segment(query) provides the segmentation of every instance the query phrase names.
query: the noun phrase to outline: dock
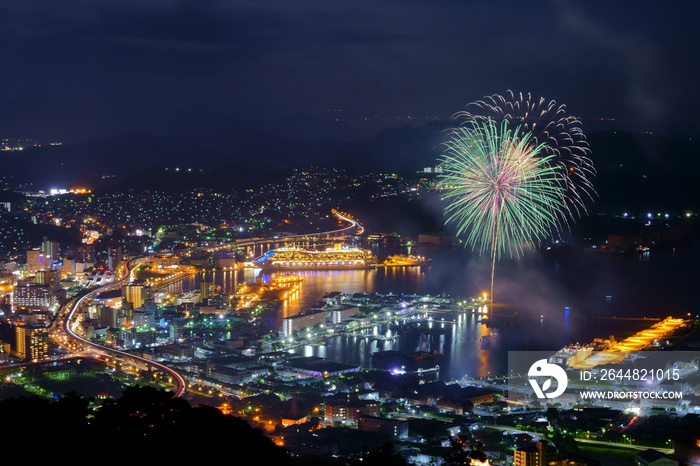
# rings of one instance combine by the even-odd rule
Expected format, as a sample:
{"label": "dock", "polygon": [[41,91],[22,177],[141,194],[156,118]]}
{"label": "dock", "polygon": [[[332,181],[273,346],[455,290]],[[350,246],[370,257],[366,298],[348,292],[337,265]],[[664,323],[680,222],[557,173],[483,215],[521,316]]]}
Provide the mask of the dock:
{"label": "dock", "polygon": [[574,369],[587,370],[596,366],[620,362],[625,359],[626,353],[643,350],[653,344],[655,340],[664,338],[670,336],[680,327],[686,323],[686,320],[678,318],[667,317],[667,318],[653,325],[647,329],[641,331],[621,341],[602,351],[594,352],[588,357],[572,365]]}

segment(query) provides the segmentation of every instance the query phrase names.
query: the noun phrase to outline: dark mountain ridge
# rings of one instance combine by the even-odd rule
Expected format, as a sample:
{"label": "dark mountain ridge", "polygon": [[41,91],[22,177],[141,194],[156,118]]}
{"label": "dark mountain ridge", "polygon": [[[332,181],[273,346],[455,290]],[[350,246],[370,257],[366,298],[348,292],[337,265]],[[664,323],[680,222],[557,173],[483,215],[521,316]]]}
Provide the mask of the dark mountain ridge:
{"label": "dark mountain ridge", "polygon": [[[352,130],[341,122],[328,122],[304,114],[272,122],[230,121],[225,131],[167,136],[141,131],[79,143],[33,148],[20,152],[2,152],[6,175],[12,175],[14,182],[31,181],[36,189],[85,185],[93,188],[119,182],[118,189],[158,189],[206,187],[220,189],[230,186],[255,185],[279,178],[281,170],[312,165],[343,168],[352,172],[385,171],[406,175],[436,165],[446,133],[454,123],[448,121],[434,122],[424,125],[386,128],[369,136],[347,139]],[[700,204],[697,187],[700,171],[700,143],[695,138],[612,131],[604,131],[588,135],[597,175],[591,179],[598,194],[594,208],[609,209],[620,203],[637,208],[677,205],[685,209]],[[166,172],[164,167],[183,168],[182,172]]]}

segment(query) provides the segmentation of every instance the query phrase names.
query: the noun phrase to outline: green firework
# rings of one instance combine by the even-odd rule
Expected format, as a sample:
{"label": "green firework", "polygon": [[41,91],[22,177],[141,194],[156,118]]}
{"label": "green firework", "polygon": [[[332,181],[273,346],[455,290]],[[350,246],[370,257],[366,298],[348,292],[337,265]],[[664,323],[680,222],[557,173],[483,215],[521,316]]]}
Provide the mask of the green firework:
{"label": "green firework", "polygon": [[529,133],[523,134],[518,127],[511,129],[506,120],[499,125],[490,119],[482,120],[473,120],[467,125],[455,129],[445,144],[445,153],[441,159],[443,198],[447,203],[446,212],[449,222],[456,224],[458,235],[464,237],[467,244],[480,253],[490,252],[492,261],[492,289],[495,261],[506,253],[513,258],[521,256],[527,244],[547,237],[565,221],[567,210],[565,202],[566,188],[566,177],[565,168],[553,162],[553,155],[546,155],[543,144],[535,145]]}

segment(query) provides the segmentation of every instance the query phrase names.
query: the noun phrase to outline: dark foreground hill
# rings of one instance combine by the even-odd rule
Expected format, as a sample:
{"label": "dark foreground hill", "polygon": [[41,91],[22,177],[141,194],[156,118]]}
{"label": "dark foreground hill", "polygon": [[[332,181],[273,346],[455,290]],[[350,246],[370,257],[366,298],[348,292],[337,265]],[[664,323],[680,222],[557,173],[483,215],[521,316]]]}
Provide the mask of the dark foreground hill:
{"label": "dark foreground hill", "polygon": [[69,460],[81,463],[88,459],[98,461],[111,459],[128,451],[134,460],[170,460],[199,457],[203,460],[212,459],[211,452],[214,448],[231,458],[252,450],[260,464],[291,464],[291,458],[285,450],[276,446],[260,432],[251,428],[247,422],[239,418],[225,415],[215,408],[206,406],[191,407],[185,400],[173,398],[169,393],[149,388],[127,388],[121,398],[104,402],[93,410],[88,399],[75,394],[70,394],[56,401],[36,398],[21,398],[0,402],[0,410],[4,418],[13,420],[2,424],[0,437],[29,460],[54,459],[64,455]]}

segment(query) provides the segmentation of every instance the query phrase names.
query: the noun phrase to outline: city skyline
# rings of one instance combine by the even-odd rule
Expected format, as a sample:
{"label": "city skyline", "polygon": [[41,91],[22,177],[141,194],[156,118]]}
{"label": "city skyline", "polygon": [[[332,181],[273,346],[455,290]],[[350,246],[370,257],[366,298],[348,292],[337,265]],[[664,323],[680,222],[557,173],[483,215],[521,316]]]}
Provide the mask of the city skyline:
{"label": "city skyline", "polygon": [[[264,464],[469,464],[473,466],[627,466],[649,464],[700,466],[700,293],[698,289],[700,174],[695,57],[700,35],[696,2],[533,0],[349,0],[345,1],[163,0],[0,0],[0,167],[0,411],[11,419],[1,434],[20,450],[38,445],[26,432],[43,429],[45,441],[62,440],[68,430],[82,440],[76,454],[98,457],[102,438],[112,437],[145,459],[189,458],[221,444],[245,464],[248,449]],[[35,460],[54,451],[29,453]]]}

